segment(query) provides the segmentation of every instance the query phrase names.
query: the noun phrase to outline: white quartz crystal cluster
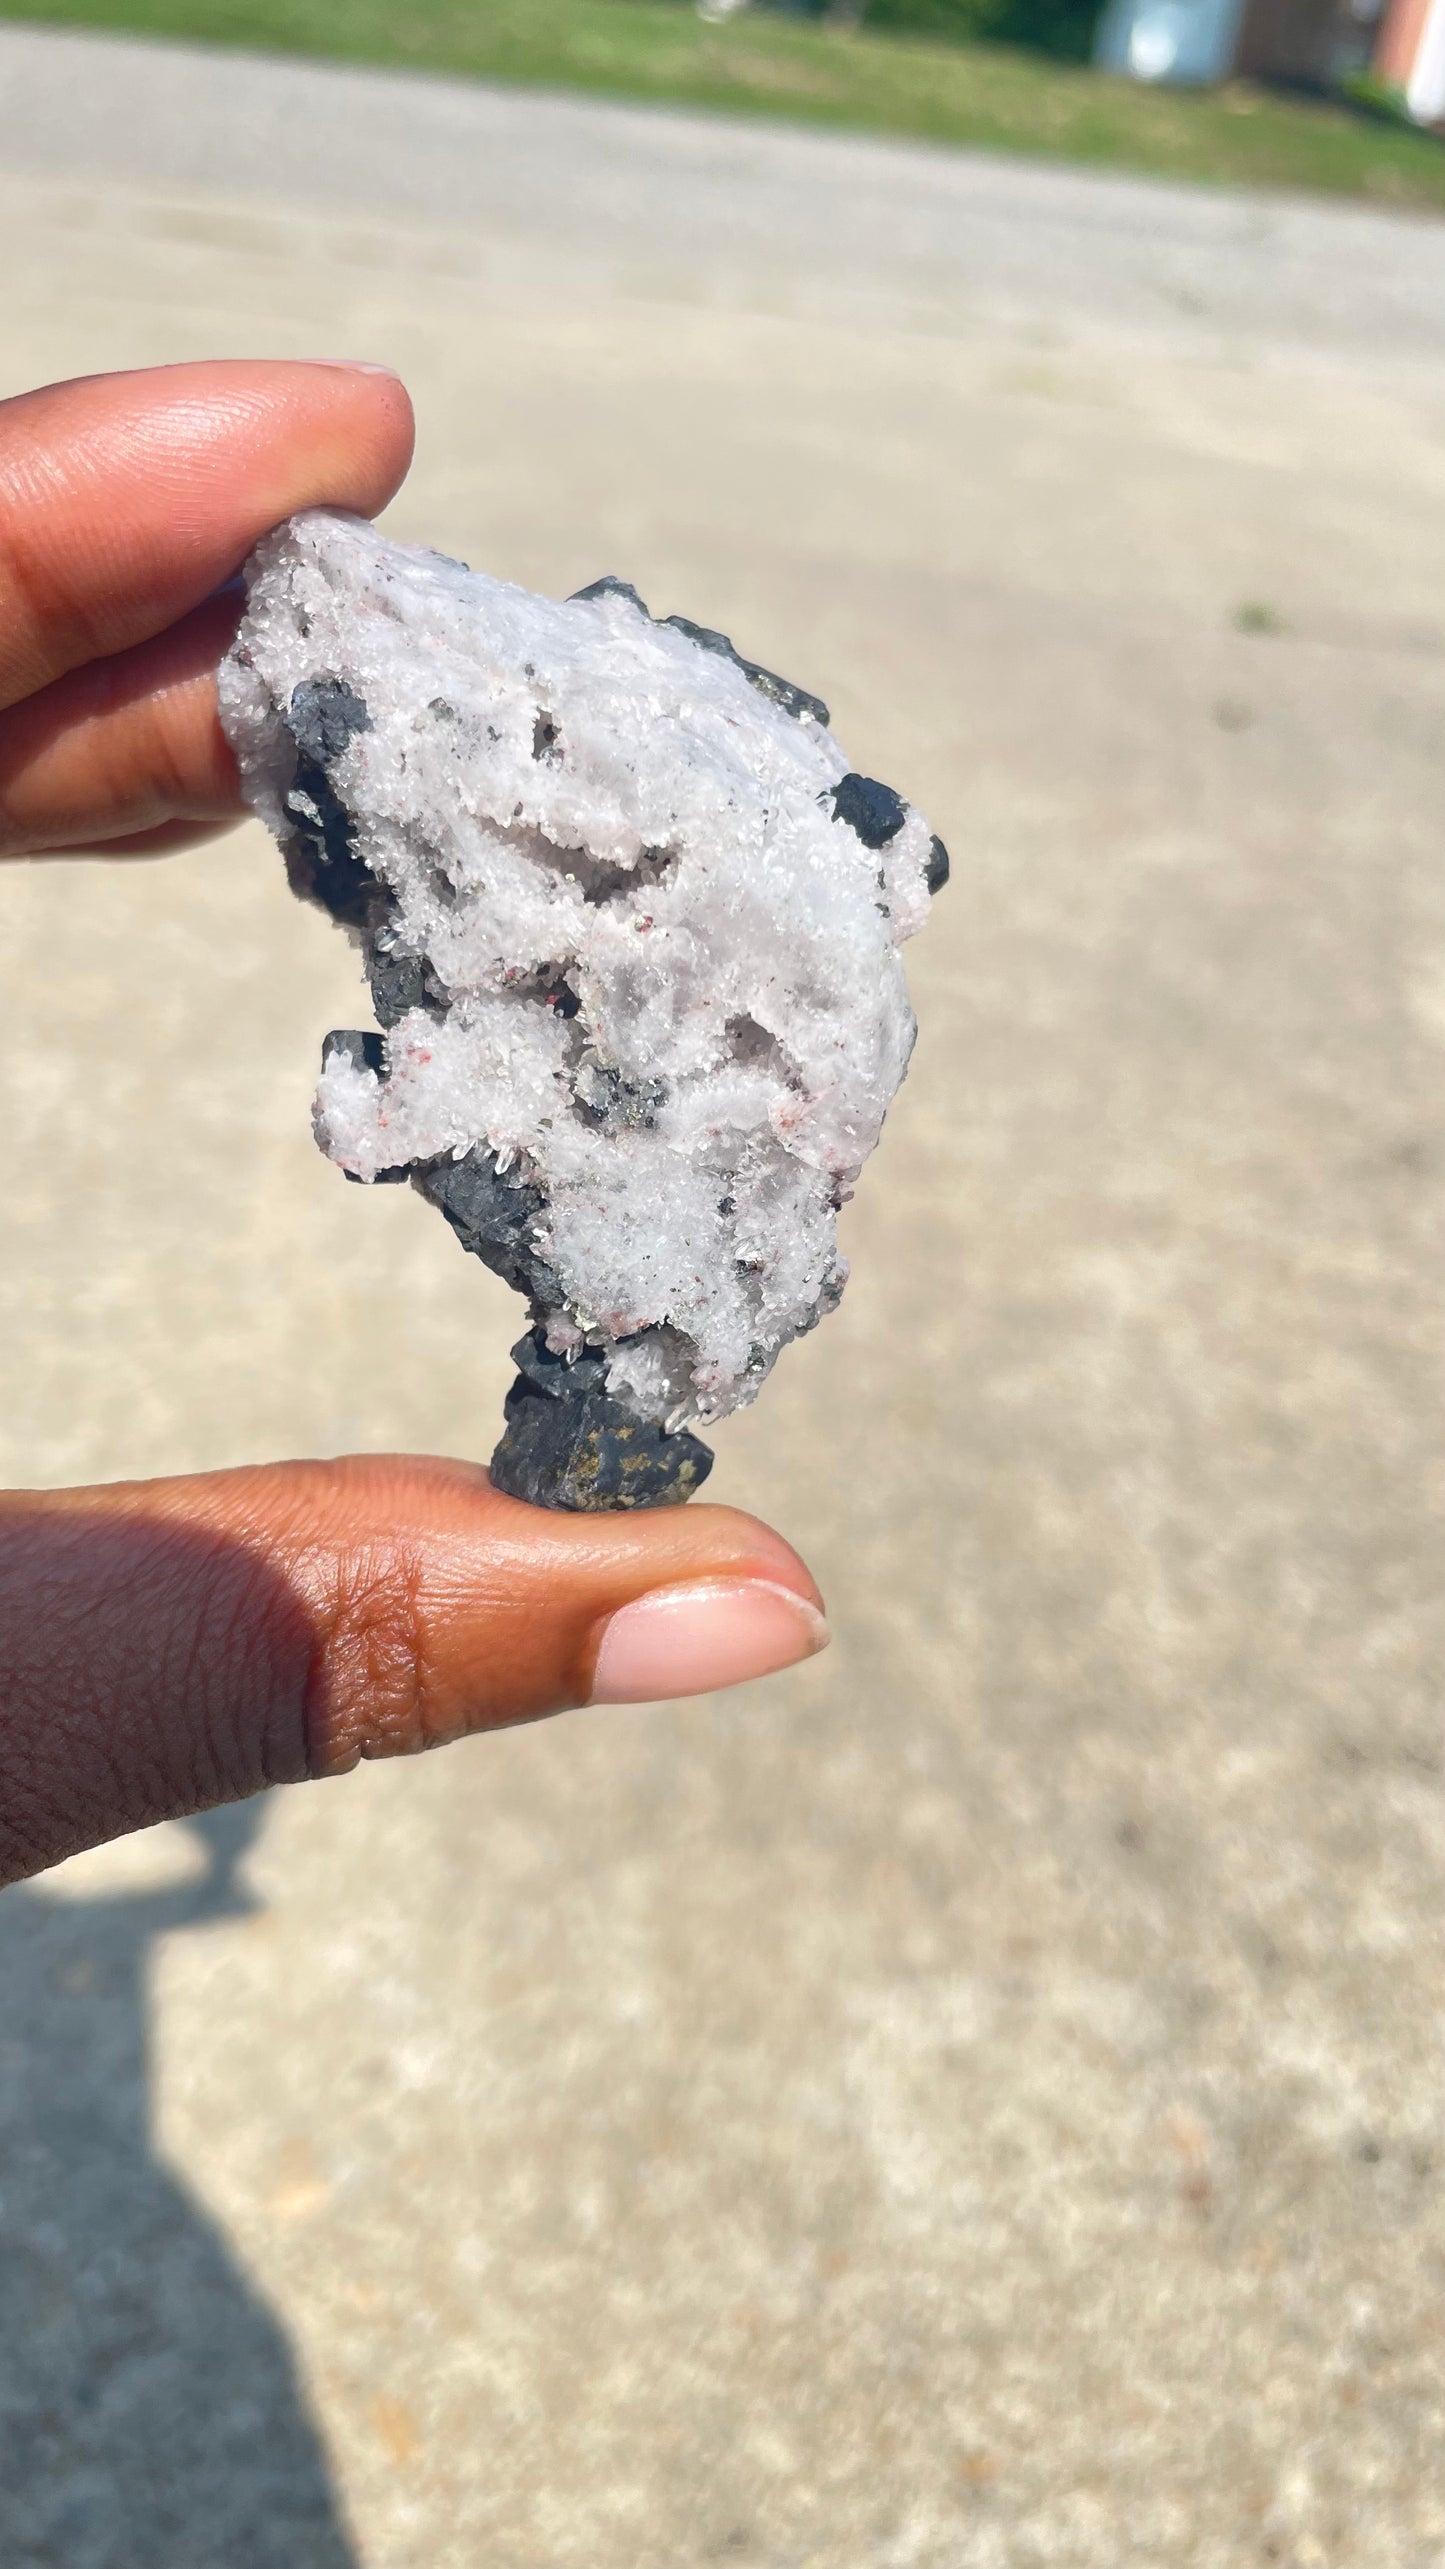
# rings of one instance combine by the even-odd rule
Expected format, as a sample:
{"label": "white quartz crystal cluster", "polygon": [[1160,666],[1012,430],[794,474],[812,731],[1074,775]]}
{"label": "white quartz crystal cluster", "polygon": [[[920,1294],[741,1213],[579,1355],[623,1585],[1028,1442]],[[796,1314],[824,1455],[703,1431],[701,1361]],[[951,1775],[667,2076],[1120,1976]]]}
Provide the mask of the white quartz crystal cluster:
{"label": "white quartz crystal cluster", "polygon": [[363,1183],[409,1175],[446,1210],[462,1238],[530,1295],[539,1341],[554,1356],[602,1350],[608,1397],[670,1431],[750,1401],[781,1348],[835,1303],[845,1277],[834,1226],[907,1067],[915,1030],[898,949],[921,925],[948,860],[922,817],[884,787],[851,773],[817,700],[739,659],[721,635],[651,615],[620,580],[559,603],[382,537],[359,519],[312,510],[263,540],[247,569],[247,612],[221,678],[222,715],[250,801],[285,845],[294,888],[324,904],[360,942],[383,1034],[333,1039],[315,1104],[316,1132],[326,1154]]}

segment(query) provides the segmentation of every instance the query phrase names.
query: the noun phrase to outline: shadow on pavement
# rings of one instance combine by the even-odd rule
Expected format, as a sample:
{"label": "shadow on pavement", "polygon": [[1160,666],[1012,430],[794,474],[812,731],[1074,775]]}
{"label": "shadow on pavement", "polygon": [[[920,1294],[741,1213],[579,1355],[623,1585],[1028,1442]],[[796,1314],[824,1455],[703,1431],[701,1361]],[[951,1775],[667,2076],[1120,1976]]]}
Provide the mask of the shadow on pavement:
{"label": "shadow on pavement", "polygon": [[148,1961],[157,1937],[250,1913],[257,1904],[236,1871],[262,1820],[265,1804],[251,1801],[190,1821],[209,1859],[202,1879],[176,1887],[71,1903],[26,1886],[0,1893],[0,2560],[6,2569],[357,2569],[284,2331],[249,2283],[208,2214],[156,2155],[151,2128]]}

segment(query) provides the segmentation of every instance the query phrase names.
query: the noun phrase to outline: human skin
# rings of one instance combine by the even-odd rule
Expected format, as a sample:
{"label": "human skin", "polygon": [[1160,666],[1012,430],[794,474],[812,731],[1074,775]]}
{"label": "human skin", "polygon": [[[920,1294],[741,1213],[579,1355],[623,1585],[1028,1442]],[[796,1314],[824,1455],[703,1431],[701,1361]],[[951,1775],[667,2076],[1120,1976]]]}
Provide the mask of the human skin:
{"label": "human skin", "polygon": [[[594,1701],[637,1701],[714,1689],[807,1657],[827,1640],[817,1588],[791,1547],[755,1519],[710,1505],[578,1519],[536,1510],[493,1491],[481,1467],[435,1458],[371,1455],[57,1492],[0,1494],[0,1882],[22,1878],[93,1842],[261,1790]],[[216,717],[215,672],[240,610],[234,577],[256,537],[297,508],[323,504],[375,514],[405,476],[414,434],[406,391],[386,370],[356,365],[217,362],[61,383],[0,403],[0,856],[156,856],[226,831],[240,814],[236,770]]]}

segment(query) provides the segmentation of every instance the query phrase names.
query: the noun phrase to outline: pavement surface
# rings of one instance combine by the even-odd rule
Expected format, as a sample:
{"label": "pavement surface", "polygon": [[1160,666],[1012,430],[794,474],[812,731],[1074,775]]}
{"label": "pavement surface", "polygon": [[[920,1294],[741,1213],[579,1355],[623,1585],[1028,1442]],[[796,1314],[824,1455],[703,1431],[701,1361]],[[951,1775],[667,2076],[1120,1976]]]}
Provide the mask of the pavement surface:
{"label": "pavement surface", "polygon": [[[721,1442],[715,1491],[779,1522],[819,1572],[839,1636],[825,1660],[731,1699],[581,1716],[146,1835],[0,1901],[0,2559],[22,2569],[1433,2569],[1445,2556],[1439,2174],[1436,1348],[1428,1252],[1439,1217],[1445,228],[658,115],[7,30],[0,37],[0,385],[217,351],[366,355],[397,363],[417,393],[422,445],[393,527],[555,592],[612,568],[826,693],[853,757],[915,795],[954,848],[955,882],[911,956],[921,1047],[849,1223],[850,1294]],[[306,1114],[320,1032],[355,1016],[355,964],[254,831],[163,867],[14,867],[0,879],[8,1245],[0,1287],[0,1462],[25,1483],[399,1444],[484,1455],[492,1443],[516,1309],[409,1193],[348,1190],[312,1151]]]}

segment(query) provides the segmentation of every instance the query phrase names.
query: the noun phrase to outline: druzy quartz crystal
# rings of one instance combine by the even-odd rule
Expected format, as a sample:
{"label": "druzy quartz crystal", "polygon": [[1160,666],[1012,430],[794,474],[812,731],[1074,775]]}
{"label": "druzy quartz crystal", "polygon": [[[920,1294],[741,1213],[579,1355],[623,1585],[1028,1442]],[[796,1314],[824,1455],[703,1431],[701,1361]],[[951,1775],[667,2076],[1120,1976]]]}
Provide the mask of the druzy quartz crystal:
{"label": "druzy quartz crystal", "polygon": [[905,1072],[915,1033],[899,953],[948,872],[943,844],[892,789],[850,770],[820,700],[740,656],[722,635],[675,615],[655,620],[629,584],[609,576],[560,603],[384,538],[362,520],[311,510],[267,536],[246,566],[247,610],[221,674],[221,710],[249,801],[282,843],[292,889],[339,921],[361,949],[378,1026],[328,1036],[313,1117],[321,1149],[363,1185],[408,1180],[444,1214],[461,1244],[526,1296],[531,1313],[492,1478],[518,1497],[574,1510],[685,1499],[710,1470],[710,1451],[691,1431],[753,1399],[781,1349],[835,1305],[846,1279],[835,1224]]}

